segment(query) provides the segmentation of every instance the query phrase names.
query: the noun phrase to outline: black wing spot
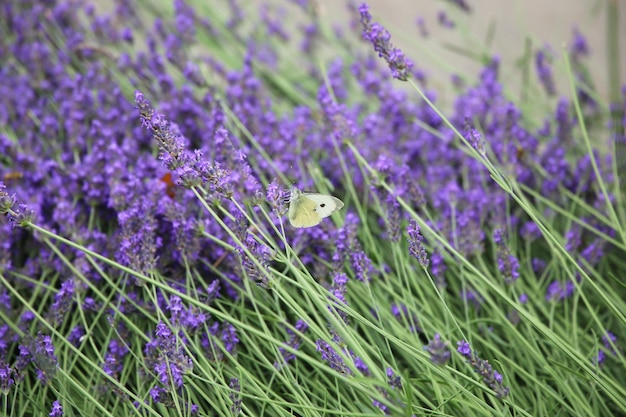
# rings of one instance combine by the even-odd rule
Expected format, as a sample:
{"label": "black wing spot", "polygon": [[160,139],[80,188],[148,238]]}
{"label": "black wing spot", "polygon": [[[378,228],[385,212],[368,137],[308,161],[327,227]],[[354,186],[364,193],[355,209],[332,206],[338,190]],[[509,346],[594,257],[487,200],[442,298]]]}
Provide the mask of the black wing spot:
{"label": "black wing spot", "polygon": [[326,206],[325,205],[327,204],[324,203],[320,204],[320,208],[321,206],[322,208]]}

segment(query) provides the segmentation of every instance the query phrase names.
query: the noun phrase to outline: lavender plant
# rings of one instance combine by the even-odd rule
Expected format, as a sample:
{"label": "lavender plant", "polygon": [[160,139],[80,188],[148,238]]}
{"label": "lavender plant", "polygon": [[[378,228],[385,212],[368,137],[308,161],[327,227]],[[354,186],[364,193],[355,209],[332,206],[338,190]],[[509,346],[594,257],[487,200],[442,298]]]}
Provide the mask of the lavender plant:
{"label": "lavender plant", "polygon": [[[593,53],[578,28],[563,52],[542,45],[525,63],[537,75],[528,88],[539,92],[532,106],[511,96],[498,55],[479,57],[482,69],[476,78],[454,76],[451,102],[412,61],[412,52],[396,46],[394,27],[384,27],[367,4],[348,3],[352,23],[334,31],[311,0],[245,7],[240,1],[143,3],[125,0],[106,12],[87,1],[52,0],[43,2],[5,1],[0,7],[0,229],[0,408],[2,415],[279,415],[625,415],[624,349],[626,304],[620,279],[626,248],[624,190],[626,175],[618,154],[625,140],[626,87],[609,102],[594,88]],[[284,220],[291,185],[340,196],[347,207],[314,228],[294,229]],[[438,23],[454,31],[473,8],[469,1],[451,1],[447,6],[464,14],[439,13]],[[420,41],[431,42],[436,22],[419,19]],[[569,79],[569,89],[561,92],[556,76]]]}

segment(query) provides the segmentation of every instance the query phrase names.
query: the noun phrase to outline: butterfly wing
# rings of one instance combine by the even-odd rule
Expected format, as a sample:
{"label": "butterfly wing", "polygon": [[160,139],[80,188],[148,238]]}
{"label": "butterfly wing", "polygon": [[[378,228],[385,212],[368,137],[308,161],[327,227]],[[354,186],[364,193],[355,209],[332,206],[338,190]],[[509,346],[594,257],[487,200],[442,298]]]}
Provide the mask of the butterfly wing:
{"label": "butterfly wing", "polygon": [[310,193],[306,193],[301,196],[302,199],[307,199],[313,201],[315,204],[315,210],[319,217],[323,219],[329,216],[340,209],[344,206],[343,202],[337,198],[329,195],[324,194]]}
{"label": "butterfly wing", "polygon": [[301,195],[291,201],[290,203],[288,215],[289,220],[292,226],[298,228],[305,228],[317,225],[321,222],[322,218],[316,210],[317,205],[315,201],[304,197],[304,195]]}

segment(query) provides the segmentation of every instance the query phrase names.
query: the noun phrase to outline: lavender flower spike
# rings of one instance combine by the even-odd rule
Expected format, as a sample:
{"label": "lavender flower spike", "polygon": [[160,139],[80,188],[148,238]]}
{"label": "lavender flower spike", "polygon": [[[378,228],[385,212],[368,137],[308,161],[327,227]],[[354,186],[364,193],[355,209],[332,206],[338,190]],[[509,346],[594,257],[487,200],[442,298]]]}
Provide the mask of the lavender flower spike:
{"label": "lavender flower spike", "polygon": [[409,246],[409,252],[412,256],[418,260],[421,266],[425,269],[428,267],[429,263],[428,256],[425,248],[423,244],[424,239],[420,232],[420,229],[416,221],[412,219],[407,229]]}
{"label": "lavender flower spike", "polygon": [[483,382],[489,386],[495,393],[498,398],[504,398],[509,394],[510,388],[503,385],[503,378],[501,374],[494,370],[487,360],[480,359],[475,351],[472,350],[468,342],[462,340],[457,343],[458,347],[457,352],[467,358],[469,363],[474,369],[483,378]]}
{"label": "lavender flower spike", "polygon": [[361,23],[363,30],[362,35],[364,40],[371,42],[379,56],[385,59],[388,64],[394,78],[403,81],[407,81],[412,75],[412,71],[413,63],[405,57],[404,53],[399,49],[394,47],[390,41],[391,37],[390,33],[381,25],[376,22],[372,23],[372,17],[369,11],[369,6],[364,3],[359,6],[359,12],[361,16]]}
{"label": "lavender flower spike", "polygon": [[556,89],[553,75],[552,70],[550,64],[551,58],[550,51],[546,48],[543,49],[536,52],[535,59],[535,65],[539,80],[542,85],[549,96],[554,96],[556,93]]}

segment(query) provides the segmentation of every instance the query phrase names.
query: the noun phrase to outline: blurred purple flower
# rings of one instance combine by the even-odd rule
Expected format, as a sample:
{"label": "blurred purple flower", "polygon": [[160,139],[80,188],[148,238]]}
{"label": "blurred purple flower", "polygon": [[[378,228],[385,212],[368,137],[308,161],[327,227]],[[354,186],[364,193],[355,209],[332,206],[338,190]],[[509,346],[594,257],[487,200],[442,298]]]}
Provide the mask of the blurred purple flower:
{"label": "blurred purple flower", "polygon": [[7,396],[15,382],[13,378],[14,370],[6,363],[0,358],[0,393],[4,394],[4,396]]}
{"label": "blurred purple flower", "polygon": [[240,383],[238,378],[231,378],[229,383],[229,387],[231,390],[229,397],[232,402],[231,411],[235,417],[239,415],[241,411],[242,400],[240,390]]}
{"label": "blurred purple flower", "polygon": [[[336,303],[347,304],[346,296],[348,278],[346,274],[338,272],[333,275],[331,287],[329,291],[332,296],[328,296],[330,304],[328,308],[332,310],[330,311],[335,311],[344,322],[344,323],[348,323],[348,318],[347,314],[341,309],[335,309],[330,306],[338,305]],[[340,337],[339,336],[335,334],[336,337]]]}
{"label": "blurred purple flower", "polygon": [[275,179],[267,185],[266,194],[266,200],[270,205],[274,214],[279,218],[285,210],[286,202],[286,197],[283,189],[280,188],[276,179]]}
{"label": "blurred purple flower", "polygon": [[447,0],[451,3],[463,11],[469,13],[471,10],[469,3],[465,0]]}
{"label": "blurred purple flower", "polygon": [[426,26],[424,18],[420,16],[416,18],[416,24],[419,29],[420,35],[425,38],[428,37],[429,34],[427,29]]}
{"label": "blurred purple flower", "polygon": [[49,314],[51,317],[51,322],[58,325],[62,323],[66,315],[74,305],[75,288],[74,287],[74,278],[71,277],[62,282],[59,292],[58,291],[54,298],[54,302],[50,308]]}
{"label": "blurred purple flower", "polygon": [[368,283],[370,280],[372,275],[375,271],[372,262],[362,249],[360,244],[357,242],[355,242],[354,247],[350,255],[352,268],[355,274],[356,279],[361,282]]}
{"label": "blurred purple flower", "polygon": [[554,83],[554,79],[551,66],[552,57],[552,53],[548,47],[544,47],[544,48],[537,51],[535,55],[535,66],[536,70],[539,80],[547,94],[550,96],[554,96],[556,93],[556,88]]}
{"label": "blurred purple flower", "polygon": [[67,338],[70,343],[76,347],[81,343],[86,333],[85,334],[85,329],[81,325],[77,325],[72,328]]}
{"label": "blurred purple flower", "polygon": [[606,332],[601,338],[604,347],[614,355],[618,355],[618,351],[621,355],[623,349],[618,345],[617,340],[617,336],[610,331],[606,331]]}
{"label": "blurred purple flower", "polygon": [[395,243],[400,241],[401,237],[401,231],[400,227],[401,217],[401,210],[400,205],[395,197],[391,194],[387,194],[384,203],[385,209],[385,224],[387,231],[387,236],[390,241]]}
{"label": "blurred purple flower", "polygon": [[386,372],[388,379],[388,384],[389,384],[391,388],[401,390],[402,388],[401,376],[396,376],[395,373],[391,367],[386,368]]}
{"label": "blurred purple flower", "polygon": [[[289,340],[283,344],[297,350],[301,343],[301,336],[297,333],[304,333],[308,329],[308,325],[302,320],[298,320],[295,325],[295,332],[288,328],[286,330],[289,336]],[[279,369],[286,365],[291,361],[295,359],[295,355],[287,350],[283,347],[279,347],[279,351],[283,360],[280,364],[277,360],[274,364],[275,368]]]}
{"label": "blurred purple flower", "polygon": [[455,27],[455,23],[448,17],[447,13],[443,11],[439,11],[437,15],[439,24],[443,27],[446,28],[451,29]]}
{"label": "blurred purple flower", "polygon": [[124,359],[129,352],[128,347],[122,342],[114,339],[109,342],[109,344],[102,367],[105,373],[111,377],[119,381],[120,376],[123,371]]}
{"label": "blurred purple flower", "polygon": [[[275,10],[270,10],[278,6],[262,3],[259,7],[259,14],[261,21],[265,26],[268,37],[275,37],[284,42],[289,42],[290,37],[287,31],[283,26],[283,24],[286,20],[286,10],[283,8],[278,8]],[[272,12],[277,15],[273,17]]]}
{"label": "blurred purple flower", "polygon": [[588,44],[586,39],[579,30],[578,28],[573,28],[573,38],[570,44],[570,53],[574,60],[578,60],[589,55],[589,49]]}
{"label": "blurred purple flower", "polygon": [[52,408],[50,413],[49,414],[50,417],[59,417],[63,416],[63,408],[58,400],[55,400],[52,405]]}
{"label": "blurred purple flower", "polygon": [[418,318],[416,314],[409,311],[408,307],[406,305],[393,303],[391,306],[391,311],[392,313],[400,323],[408,327],[409,331],[412,333],[417,332],[421,332],[420,323]]}
{"label": "blurred purple flower", "polygon": [[44,384],[48,384],[51,378],[55,377],[57,369],[57,359],[50,336],[40,333],[34,338],[28,334],[24,336],[23,343],[19,345],[20,355],[16,369],[20,374],[28,362],[32,362],[36,368],[37,378]]}
{"label": "blurred purple flower", "polygon": [[445,289],[447,285],[445,277],[445,273],[447,268],[443,255],[438,251],[436,251],[431,254],[430,261],[431,275],[435,278],[435,282],[437,286],[440,290]]}
{"label": "blurred purple flower", "polygon": [[461,299],[468,303],[471,303],[477,311],[483,303],[484,299],[479,293],[472,289],[463,289],[460,293]]}
{"label": "blurred purple flower", "polygon": [[545,297],[546,301],[560,301],[567,298],[571,297],[575,290],[575,286],[573,282],[569,280],[563,283],[557,280],[553,280],[549,285],[546,291],[546,295]]}
{"label": "blurred purple flower", "polygon": [[472,147],[476,150],[482,155],[484,156],[486,151],[485,148],[485,142],[480,131],[474,128],[470,122],[470,118],[466,118],[465,121],[464,138],[470,143]]}
{"label": "blurred purple flower", "polygon": [[258,242],[254,235],[251,233],[246,232],[246,236],[244,240],[244,246],[235,248],[241,260],[242,266],[248,278],[257,284],[264,288],[269,288],[271,273],[269,267],[269,263],[271,259],[270,250],[268,247]]}
{"label": "blurred purple flower", "polygon": [[518,258],[511,254],[510,250],[505,241],[504,232],[499,228],[494,231],[494,241],[496,245],[497,263],[498,269],[507,284],[511,284],[519,278],[519,263]]}
{"label": "blurred purple flower", "polygon": [[451,354],[449,349],[448,342],[442,340],[438,332],[431,341],[424,348],[430,355],[430,360],[436,365],[440,366],[445,365],[449,361]]}
{"label": "blurred purple flower", "polygon": [[209,328],[209,334],[202,337],[201,343],[210,361],[220,361],[224,360],[225,356],[224,350],[231,355],[235,355],[239,341],[236,328],[229,323],[225,322],[224,323],[214,322]]}

